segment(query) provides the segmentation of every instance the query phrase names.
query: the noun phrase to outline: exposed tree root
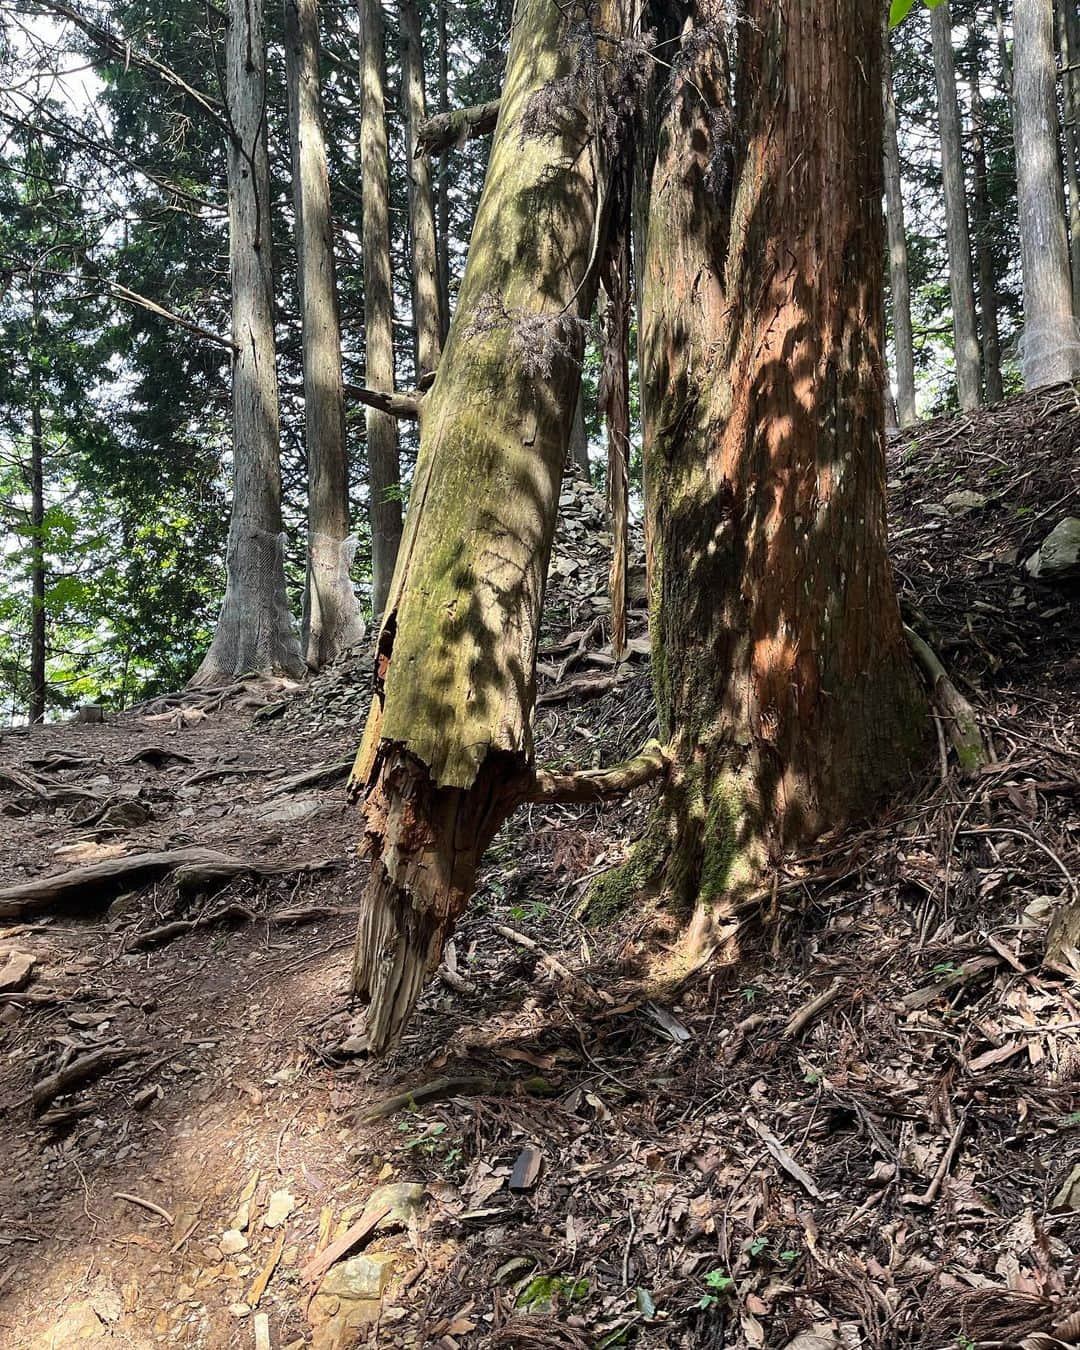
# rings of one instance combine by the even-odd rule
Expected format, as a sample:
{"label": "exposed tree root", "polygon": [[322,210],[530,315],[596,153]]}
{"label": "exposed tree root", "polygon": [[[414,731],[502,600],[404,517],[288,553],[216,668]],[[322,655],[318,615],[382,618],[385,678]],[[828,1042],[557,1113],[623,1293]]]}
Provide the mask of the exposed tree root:
{"label": "exposed tree root", "polygon": [[334,860],[306,860],[294,863],[276,864],[236,858],[198,847],[130,855],[82,866],[66,872],[0,889],[0,919],[18,919],[53,908],[90,907],[103,902],[123,889],[173,873],[182,889],[190,891],[203,889],[244,874],[263,876],[284,875],[323,870],[340,865]]}
{"label": "exposed tree root", "polygon": [[906,624],[903,630],[910,648],[926,678],[934,705],[945,725],[948,736],[955,752],[962,776],[969,777],[977,775],[985,765],[991,762],[991,755],[982,734],[974,709],[952,682],[940,661],[926,642]]}

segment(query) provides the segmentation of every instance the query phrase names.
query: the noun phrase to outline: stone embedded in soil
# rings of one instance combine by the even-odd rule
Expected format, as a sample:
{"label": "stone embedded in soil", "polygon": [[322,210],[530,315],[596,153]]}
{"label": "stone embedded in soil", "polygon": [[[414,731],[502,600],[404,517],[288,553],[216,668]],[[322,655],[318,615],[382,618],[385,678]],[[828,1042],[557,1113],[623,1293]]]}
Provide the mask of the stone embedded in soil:
{"label": "stone embedded in soil", "polygon": [[16,950],[10,953],[5,963],[0,969],[0,993],[16,993],[24,989],[29,982],[36,959],[34,955]]}
{"label": "stone embedded in soil", "polygon": [[953,514],[964,514],[984,508],[987,503],[987,497],[978,491],[967,489],[960,489],[945,495],[944,504]]}
{"label": "stone embedded in soil", "polygon": [[393,1226],[407,1226],[412,1219],[419,1216],[423,1209],[424,1183],[396,1182],[378,1186],[367,1200],[364,1213],[372,1214],[388,1206],[391,1211],[378,1222],[377,1228],[381,1229]]}
{"label": "stone embedded in soil", "polygon": [[269,1228],[279,1227],[291,1213],[295,1205],[295,1198],[286,1190],[278,1190],[271,1193],[264,1221],[265,1226]]}
{"label": "stone embedded in soil", "polygon": [[343,1300],[360,1301],[380,1299],[390,1279],[395,1258],[391,1253],[372,1252],[355,1256],[337,1264],[329,1270],[319,1288],[320,1296],[335,1295]]}
{"label": "stone embedded in soil", "polygon": [[235,1255],[245,1250],[248,1246],[248,1240],[242,1233],[235,1229],[231,1229],[224,1232],[219,1245],[222,1253],[226,1255]]}
{"label": "stone embedded in soil", "polygon": [[1055,527],[1024,565],[1030,576],[1046,580],[1064,580],[1080,576],[1080,517],[1066,517]]}

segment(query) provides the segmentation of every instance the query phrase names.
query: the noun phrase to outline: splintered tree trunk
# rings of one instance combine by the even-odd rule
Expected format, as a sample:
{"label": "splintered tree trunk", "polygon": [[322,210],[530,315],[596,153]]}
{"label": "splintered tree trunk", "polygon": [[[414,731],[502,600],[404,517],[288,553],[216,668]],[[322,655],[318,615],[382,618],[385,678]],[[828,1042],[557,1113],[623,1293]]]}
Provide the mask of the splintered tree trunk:
{"label": "splintered tree trunk", "polygon": [[423,49],[417,0],[401,0],[399,7],[401,31],[402,73],[402,94],[406,139],[406,155],[409,180],[410,233],[412,268],[413,315],[416,332],[417,382],[436,370],[441,350],[443,330],[439,284],[433,193],[430,159],[417,153],[416,139],[418,130],[426,118]]}
{"label": "splintered tree trunk", "polygon": [[214,639],[191,684],[202,685],[225,683],[250,672],[302,675],[304,668],[288,607],[284,569],[279,448],[279,408],[276,363],[270,181],[266,134],[265,46],[261,0],[230,0],[226,56],[227,96],[231,133],[228,151],[228,187],[233,357],[233,502],[226,561],[226,591]]}
{"label": "splintered tree trunk", "polygon": [[905,646],[885,533],[881,251],[881,56],[879,0],[748,1],[739,23],[738,140],[733,139],[720,2],[696,0],[663,108],[644,248],[641,350],[647,544],[654,678],[663,735],[672,738],[674,765],[654,828],[631,866],[640,886],[646,865],[671,899],[688,913],[754,884],[769,854],[871,810],[883,794],[906,781],[921,750],[926,711]]}
{"label": "splintered tree trunk", "polygon": [[[899,426],[906,426],[917,420],[909,265],[898,138],[898,119],[893,87],[887,23],[883,23],[883,65],[884,157],[886,212],[888,239],[890,287],[897,382],[896,412]],[[887,15],[883,7],[883,21]]]}
{"label": "splintered tree trunk", "polygon": [[531,730],[537,633],[583,344],[581,320],[591,309],[598,238],[597,201],[603,196],[604,144],[596,129],[607,108],[602,80],[614,64],[610,36],[628,31],[621,0],[605,0],[589,10],[599,62],[583,29],[586,10],[545,0],[520,0],[513,30],[502,106],[459,298],[434,385],[426,398],[418,462],[401,550],[379,640],[375,696],[351,782],[363,794],[366,843],[374,861],[362,904],[354,974],[356,993],[369,1004],[367,1038],[375,1053],[396,1041],[472,890],[478,858],[531,780]]}
{"label": "splintered tree trunk", "polygon": [[318,0],[284,0],[284,31],[289,110],[295,226],[302,325],[305,432],[308,472],[308,558],[302,646],[307,665],[317,671],[363,638],[363,623],[348,573],[356,542],[349,534],[349,492],[340,332],[329,181],[320,98]]}
{"label": "splintered tree trunk", "polygon": [[1080,343],[1073,318],[1069,261],[1062,183],[1058,153],[1058,124],[1055,79],[1052,0],[1013,0],[1014,45],[1013,93],[1017,172],[1017,190],[1024,306],[1023,364],[1025,387],[1031,389],[1069,379],[1080,369]]}
{"label": "splintered tree trunk", "polygon": [[[361,90],[362,97],[360,143],[362,174],[363,256],[366,386],[386,392],[394,390],[393,301],[389,223],[389,161],[385,111],[385,68],[383,16],[380,0],[360,0]],[[369,514],[372,538],[373,610],[376,620],[383,614],[401,538],[400,469],[396,420],[392,415],[369,407],[366,412],[369,483]]]}
{"label": "splintered tree trunk", "polygon": [[1000,340],[998,314],[997,281],[991,224],[991,212],[984,130],[984,110],[980,85],[982,64],[979,31],[972,25],[968,39],[968,80],[971,114],[971,135],[970,140],[973,168],[972,222],[977,260],[979,310],[983,373],[986,401],[991,404],[1000,403],[1004,397],[1001,369]]}
{"label": "splintered tree trunk", "polygon": [[962,124],[957,96],[951,16],[948,3],[942,3],[932,11],[931,22],[934,65],[936,76],[950,290],[952,304],[957,390],[961,409],[970,410],[979,407],[981,354],[977,334],[970,236],[962,148]]}

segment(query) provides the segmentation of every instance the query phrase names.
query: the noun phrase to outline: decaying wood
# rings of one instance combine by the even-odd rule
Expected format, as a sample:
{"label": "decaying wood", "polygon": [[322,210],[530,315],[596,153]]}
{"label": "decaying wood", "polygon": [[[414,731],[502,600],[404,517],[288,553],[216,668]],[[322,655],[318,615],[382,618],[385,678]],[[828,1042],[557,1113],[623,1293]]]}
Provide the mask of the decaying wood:
{"label": "decaying wood", "polygon": [[909,646],[928,682],[933,700],[940,714],[957,757],[962,777],[976,776],[991,759],[974,710],[968,701],[953,684],[941,663],[927,643],[906,624],[903,630]]}
{"label": "decaying wood", "polygon": [[621,797],[633,790],[663,777],[669,765],[664,749],[658,742],[651,742],[634,757],[610,768],[569,772],[541,769],[536,771],[528,800],[536,802],[563,803],[601,802]]}
{"label": "decaying wood", "polygon": [[95,1050],[78,1057],[34,1085],[32,1092],[32,1100],[35,1113],[41,1113],[58,1097],[128,1061],[143,1052],[125,1047],[107,1047]]}
{"label": "decaying wood", "polygon": [[440,154],[471,139],[492,133],[495,129],[499,113],[500,101],[494,100],[483,104],[457,109],[435,115],[425,120],[418,128],[414,152],[415,156]]}
{"label": "decaying wood", "polygon": [[194,847],[173,850],[135,854],[85,865],[65,872],[0,889],[0,919],[17,919],[52,908],[76,905],[87,907],[100,903],[126,887],[136,886],[175,872],[181,887],[189,890],[247,873],[262,876],[284,875],[328,869],[340,865],[334,860],[306,860],[281,864],[236,858],[208,849]]}
{"label": "decaying wood", "polygon": [[366,1124],[384,1119],[402,1110],[412,1110],[421,1104],[444,1099],[461,1094],[474,1094],[491,1090],[493,1086],[490,1080],[476,1076],[460,1076],[456,1077],[442,1077],[395,1095],[376,1104],[361,1113],[360,1122]]}
{"label": "decaying wood", "polygon": [[[425,400],[419,453],[402,544],[378,643],[374,698],[351,782],[363,800],[366,848],[374,860],[362,904],[354,968],[354,992],[368,1007],[365,1034],[372,1054],[395,1044],[474,886],[478,860],[531,781],[535,657],[546,567],[551,549],[584,339],[603,244],[611,136],[604,136],[616,79],[627,78],[615,44],[633,29],[635,7],[622,0],[603,0],[589,11],[599,55],[596,79],[573,79],[588,50],[573,13],[542,0],[525,0],[516,7],[500,114],[458,301],[435,381]],[[551,87],[560,80],[568,92],[555,111],[549,106]]]}

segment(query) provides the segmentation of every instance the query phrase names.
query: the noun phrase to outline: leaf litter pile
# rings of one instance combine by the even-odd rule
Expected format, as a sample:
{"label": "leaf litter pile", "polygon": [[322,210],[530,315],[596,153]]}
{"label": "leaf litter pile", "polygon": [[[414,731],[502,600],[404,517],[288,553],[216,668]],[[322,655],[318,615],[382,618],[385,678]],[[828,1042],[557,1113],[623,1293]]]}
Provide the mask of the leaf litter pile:
{"label": "leaf litter pile", "polygon": [[[533,807],[512,818],[491,850],[479,892],[396,1055],[375,1065],[362,1057],[362,1020],[346,999],[349,952],[364,864],[352,854],[357,826],[340,788],[370,688],[366,656],[343,662],[307,688],[265,685],[147,706],[94,725],[60,725],[0,740],[0,1150],[0,1341],[4,1346],[441,1347],[763,1346],[807,1350],[903,1346],[1049,1349],[1080,1345],[1080,628],[1076,574],[1026,566],[1062,520],[1080,514],[1080,406],[1071,388],[1037,393],[977,416],[930,423],[890,447],[893,549],[907,622],[929,643],[975,711],[996,758],[976,779],[961,777],[942,731],[921,779],[872,826],[826,838],[718,924],[712,949],[684,961],[680,920],[645,893],[600,906],[589,888],[646,827],[648,793],[607,808]],[[618,667],[609,654],[602,495],[567,485],[540,663],[538,751],[545,764],[590,767],[623,759],[654,732],[639,557],[631,571],[631,655]]]}

